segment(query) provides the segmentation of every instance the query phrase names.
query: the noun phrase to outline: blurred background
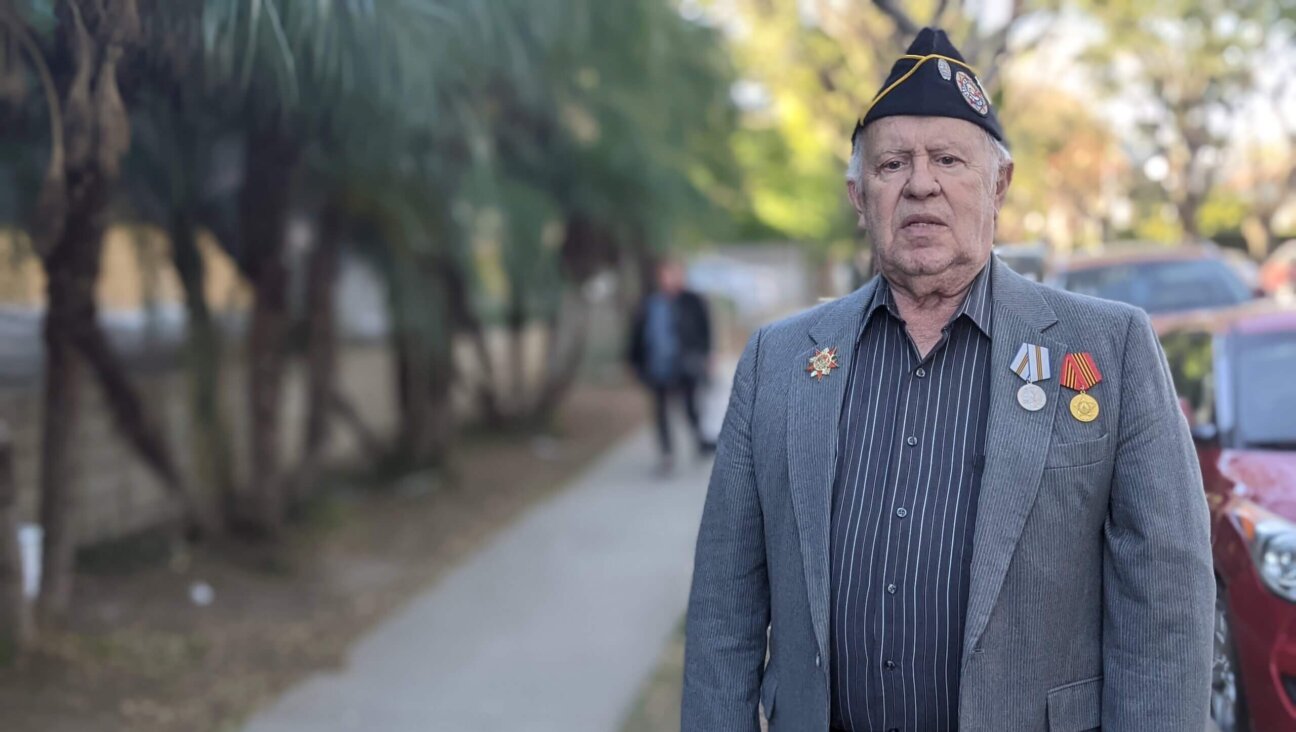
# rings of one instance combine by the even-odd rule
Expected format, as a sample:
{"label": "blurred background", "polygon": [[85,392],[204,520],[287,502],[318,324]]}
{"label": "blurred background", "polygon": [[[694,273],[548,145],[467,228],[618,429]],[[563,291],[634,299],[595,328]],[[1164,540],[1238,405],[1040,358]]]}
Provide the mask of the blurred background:
{"label": "blurred background", "polygon": [[[868,245],[842,192],[851,130],[895,58],[924,24],[947,28],[999,109],[1017,166],[998,234],[1003,261],[1036,280],[1145,307],[1165,333],[1277,332],[1246,374],[1290,374],[1296,366],[1296,319],[1286,317],[1296,276],[1296,1],[1141,0],[0,0],[0,728],[7,732],[96,730],[665,730],[678,727],[679,630],[708,463],[704,454],[658,474],[647,401],[624,360],[633,318],[664,260],[685,263],[687,286],[709,302],[714,366],[701,398],[703,433],[718,432],[733,360],[752,327],[855,288],[871,276]],[[1238,668],[1268,669],[1292,601],[1268,607],[1244,649],[1228,637],[1229,600],[1223,591],[1215,712],[1223,729],[1296,729],[1296,698],[1280,677],[1249,691]],[[1213,407],[1212,354],[1186,346],[1170,356],[1205,462],[1248,443]],[[1286,378],[1263,391],[1266,452],[1296,449],[1296,397]],[[1264,469],[1296,477],[1289,453]],[[1226,497],[1247,481],[1237,477],[1216,487]]]}

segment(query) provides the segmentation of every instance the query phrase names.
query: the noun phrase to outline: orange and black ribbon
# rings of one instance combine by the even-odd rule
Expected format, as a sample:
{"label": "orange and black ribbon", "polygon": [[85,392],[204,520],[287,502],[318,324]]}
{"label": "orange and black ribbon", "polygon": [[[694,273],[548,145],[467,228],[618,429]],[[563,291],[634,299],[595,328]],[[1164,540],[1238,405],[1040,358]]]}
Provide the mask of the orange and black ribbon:
{"label": "orange and black ribbon", "polygon": [[1062,386],[1084,393],[1102,380],[1102,376],[1089,352],[1081,353],[1067,353],[1062,362],[1060,382]]}

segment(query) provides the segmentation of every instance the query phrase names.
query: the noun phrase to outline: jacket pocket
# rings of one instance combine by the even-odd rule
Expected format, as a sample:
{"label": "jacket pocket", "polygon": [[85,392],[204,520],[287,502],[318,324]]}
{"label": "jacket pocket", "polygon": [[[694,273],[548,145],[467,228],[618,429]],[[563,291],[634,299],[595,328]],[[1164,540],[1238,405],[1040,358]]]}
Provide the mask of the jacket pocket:
{"label": "jacket pocket", "polygon": [[760,694],[760,701],[766,720],[773,720],[775,701],[775,692],[777,684],[776,678],[771,675],[767,674],[762,682]]}
{"label": "jacket pocket", "polygon": [[1084,732],[1101,728],[1101,706],[1103,677],[1099,676],[1059,687],[1047,692],[1047,703],[1048,727],[1049,732]]}
{"label": "jacket pocket", "polygon": [[1051,444],[1047,453],[1044,465],[1045,469],[1082,466],[1099,462],[1106,458],[1108,450],[1109,434],[1105,434],[1099,438],[1080,442]]}

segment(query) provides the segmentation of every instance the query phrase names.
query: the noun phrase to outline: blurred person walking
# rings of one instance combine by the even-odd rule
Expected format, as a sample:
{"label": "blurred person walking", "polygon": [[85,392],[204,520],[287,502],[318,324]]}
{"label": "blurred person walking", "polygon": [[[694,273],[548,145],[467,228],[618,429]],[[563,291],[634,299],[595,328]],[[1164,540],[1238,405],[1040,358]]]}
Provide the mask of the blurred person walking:
{"label": "blurred person walking", "polygon": [[702,296],[685,288],[685,270],[678,261],[668,260],[659,265],[656,274],[656,290],[645,297],[636,312],[630,332],[628,359],[636,375],[649,391],[652,399],[661,456],[659,471],[667,475],[673,468],[673,449],[670,421],[670,404],[678,400],[682,403],[700,455],[708,455],[714,450],[714,444],[702,434],[697,404],[697,392],[709,376],[711,357],[711,329],[708,308]]}
{"label": "blurred person walking", "polygon": [[682,720],[683,732],[757,732],[759,703],[775,732],[1081,732],[1197,732],[1206,728],[1211,679],[1214,584],[1203,481],[1164,358],[1146,314],[1135,308],[1044,287],[1018,275],[991,256],[997,220],[1014,168],[987,94],[944,32],[926,28],[899,61],[856,128],[846,189],[875,250],[878,275],[853,294],[761,329],[751,338],[738,366],[698,536],[687,621]]}

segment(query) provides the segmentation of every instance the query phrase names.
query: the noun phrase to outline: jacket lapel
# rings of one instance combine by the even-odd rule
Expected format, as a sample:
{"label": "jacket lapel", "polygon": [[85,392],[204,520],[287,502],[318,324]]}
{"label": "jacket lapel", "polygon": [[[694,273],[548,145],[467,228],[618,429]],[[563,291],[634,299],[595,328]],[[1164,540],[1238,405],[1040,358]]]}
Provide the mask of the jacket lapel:
{"label": "jacket lapel", "polygon": [[[821,318],[810,328],[805,346],[787,365],[789,376],[787,415],[788,468],[791,497],[799,536],[812,621],[820,653],[826,657],[829,592],[828,581],[830,571],[828,551],[832,488],[835,476],[839,417],[854,356],[854,345],[864,310],[871,301],[877,285],[876,277],[855,292],[826,307]],[[812,356],[819,350],[836,347],[839,367],[820,381],[805,370]]]}
{"label": "jacket lapel", "polygon": [[[993,305],[990,404],[987,420],[986,454],[977,512],[963,651],[964,669],[989,619],[1026,520],[1038,492],[1060,392],[1058,376],[1067,345],[1043,334],[1057,319],[1051,308],[1032,284],[995,260],[992,284]],[[1008,366],[1023,342],[1048,347],[1052,374],[1047,381],[1037,382],[1048,398],[1045,408],[1032,413],[1019,405],[1015,394],[1024,383]]]}

